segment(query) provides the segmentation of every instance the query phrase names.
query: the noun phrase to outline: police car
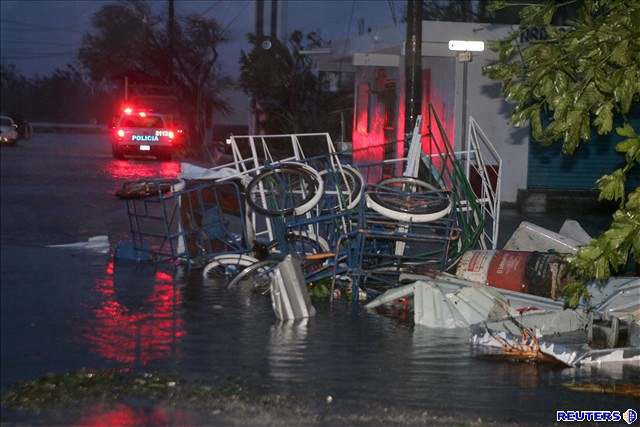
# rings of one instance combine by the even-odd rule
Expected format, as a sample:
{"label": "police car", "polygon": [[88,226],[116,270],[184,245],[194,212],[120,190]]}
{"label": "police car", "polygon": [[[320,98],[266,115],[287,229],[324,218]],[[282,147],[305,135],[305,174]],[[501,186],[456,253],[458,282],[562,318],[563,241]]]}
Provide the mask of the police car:
{"label": "police car", "polygon": [[162,160],[171,160],[172,155],[180,141],[181,130],[176,129],[170,118],[163,115],[146,110],[135,110],[130,107],[125,107],[114,127],[114,138],[112,142],[112,153],[114,158],[123,160],[126,155],[137,156],[153,156]]}

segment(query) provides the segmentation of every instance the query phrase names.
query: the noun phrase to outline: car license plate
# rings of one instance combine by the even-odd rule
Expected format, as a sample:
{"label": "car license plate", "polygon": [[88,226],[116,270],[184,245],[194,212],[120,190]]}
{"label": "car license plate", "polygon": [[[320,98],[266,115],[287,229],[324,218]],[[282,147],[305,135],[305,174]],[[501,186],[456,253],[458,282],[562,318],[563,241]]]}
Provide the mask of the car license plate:
{"label": "car license plate", "polygon": [[150,151],[150,145],[140,145],[140,151]]}

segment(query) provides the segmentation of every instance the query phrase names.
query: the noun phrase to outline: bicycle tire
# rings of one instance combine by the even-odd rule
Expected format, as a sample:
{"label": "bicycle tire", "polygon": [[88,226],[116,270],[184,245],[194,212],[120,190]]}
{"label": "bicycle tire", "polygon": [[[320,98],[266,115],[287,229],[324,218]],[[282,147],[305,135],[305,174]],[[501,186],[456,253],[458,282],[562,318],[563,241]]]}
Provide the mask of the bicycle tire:
{"label": "bicycle tire", "polygon": [[[204,267],[202,272],[203,278],[210,278],[210,273],[217,268],[224,268],[225,270],[230,266],[237,266],[245,268],[258,262],[258,260],[252,256],[241,254],[226,254],[222,255],[219,255],[215,257]],[[226,276],[226,271],[222,274]]]}
{"label": "bicycle tire", "polygon": [[[397,177],[384,180],[373,186],[372,191],[368,191],[366,195],[367,206],[382,215],[395,220],[406,222],[423,223],[435,221],[449,214],[452,208],[451,202],[445,192],[423,181],[409,177]],[[393,191],[391,186],[397,184],[403,186],[401,193],[407,193],[402,195],[397,191]],[[415,190],[420,187],[429,191],[423,191],[421,197],[419,192]],[[409,201],[418,205],[416,207],[408,206]],[[427,198],[427,193],[434,199]],[[400,203],[392,203],[396,199]]]}
{"label": "bicycle tire", "polygon": [[[343,209],[350,210],[358,206],[364,192],[364,181],[362,176],[358,170],[348,165],[342,165],[341,167],[342,171],[338,170],[334,171],[325,170],[320,172],[320,176],[323,177],[331,173],[338,173],[343,174],[350,183],[346,183],[347,188],[351,183],[353,189],[347,189],[348,199],[347,207],[343,207]],[[341,208],[339,202],[338,205],[322,209],[328,211]],[[325,194],[331,194],[329,191],[329,185],[325,182]],[[338,187],[335,190],[341,197],[342,193],[342,189]],[[341,184],[346,182],[345,180],[341,180]]]}
{"label": "bicycle tire", "polygon": [[[309,166],[299,163],[291,162],[287,162],[270,167],[259,174],[247,185],[245,192],[247,203],[254,211],[266,216],[277,216],[290,215],[299,216],[311,210],[320,200],[324,191],[324,185],[322,179],[317,171]],[[288,207],[280,207],[272,208],[261,206],[260,203],[253,199],[252,194],[263,195],[259,193],[254,193],[259,188],[268,178],[283,173],[291,173],[306,177],[310,184],[315,187],[298,203],[294,206]],[[283,188],[279,193],[295,194],[295,192]],[[300,191],[304,193],[305,189],[301,188]]]}
{"label": "bicycle tire", "polygon": [[[233,289],[241,282],[249,278],[251,274],[256,273],[263,275],[265,274],[270,275],[271,271],[279,264],[280,260],[274,259],[267,259],[255,263],[246,267],[232,278],[227,285],[227,289]],[[254,278],[251,280],[254,290],[258,290],[261,294],[266,294],[269,288],[271,278],[268,276],[268,283],[264,283],[262,279]],[[264,269],[264,271],[260,271],[260,269]]]}

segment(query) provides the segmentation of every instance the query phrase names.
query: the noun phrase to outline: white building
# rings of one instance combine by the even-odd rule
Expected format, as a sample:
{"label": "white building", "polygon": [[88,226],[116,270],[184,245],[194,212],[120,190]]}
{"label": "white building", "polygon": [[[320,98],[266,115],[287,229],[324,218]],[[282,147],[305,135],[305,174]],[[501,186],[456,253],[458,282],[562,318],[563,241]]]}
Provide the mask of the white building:
{"label": "white building", "polygon": [[[486,48],[483,52],[474,52],[472,61],[465,64],[456,60],[456,54],[448,49],[448,40],[474,40],[487,42],[503,38],[516,28],[509,25],[432,21],[422,21],[423,117],[427,117],[428,103],[432,104],[442,122],[450,140],[458,150],[464,146],[464,122],[469,115],[475,118],[502,157],[502,202],[516,202],[518,190],[527,188],[529,129],[525,128],[516,129],[510,125],[511,106],[505,102],[500,90],[500,84],[483,76],[482,67],[496,59],[495,54]],[[331,45],[331,54],[318,57],[320,70],[327,72],[354,73],[354,114],[352,139],[355,156],[367,156],[369,160],[379,160],[397,155],[398,145],[394,142],[404,137],[404,52],[405,26],[398,26],[372,30],[354,38]]]}

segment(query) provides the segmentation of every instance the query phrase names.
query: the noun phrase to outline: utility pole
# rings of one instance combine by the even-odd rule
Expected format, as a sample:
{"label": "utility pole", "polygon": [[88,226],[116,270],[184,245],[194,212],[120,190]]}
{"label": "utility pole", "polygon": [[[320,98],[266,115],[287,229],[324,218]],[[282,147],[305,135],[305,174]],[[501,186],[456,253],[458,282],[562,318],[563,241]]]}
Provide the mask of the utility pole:
{"label": "utility pole", "polygon": [[174,33],[175,29],[175,13],[174,0],[168,0],[168,16],[167,27],[168,49],[169,54],[168,63],[168,73],[170,84],[173,84],[173,63],[175,35]]}
{"label": "utility pole", "polygon": [[278,17],[278,0],[271,0],[271,18],[270,33],[272,40],[276,40],[278,37],[277,33]]}
{"label": "utility pole", "polygon": [[[256,48],[261,50],[264,37],[264,0],[255,0],[255,20]],[[249,128],[250,134],[259,134],[260,132],[258,120],[258,116],[256,111],[257,107],[257,100],[252,97],[250,103],[250,119]]]}
{"label": "utility pole", "polygon": [[255,0],[256,10],[256,19],[255,23],[256,27],[256,35],[258,38],[260,44],[264,35],[264,0]]}
{"label": "utility pole", "polygon": [[422,92],[421,60],[422,56],[421,52],[422,40],[422,0],[407,0],[407,29],[405,47],[405,137],[404,143],[405,147],[404,153],[407,152],[414,126],[418,115],[421,114]]}

